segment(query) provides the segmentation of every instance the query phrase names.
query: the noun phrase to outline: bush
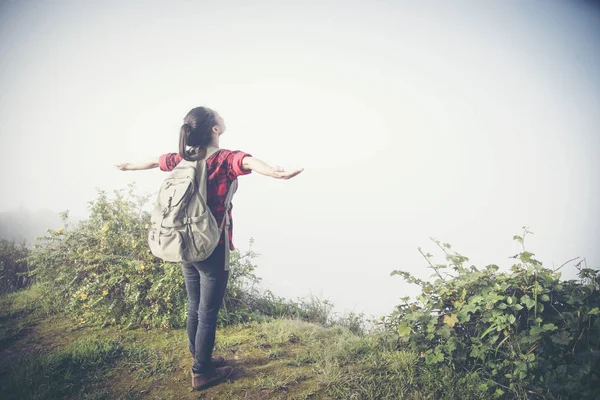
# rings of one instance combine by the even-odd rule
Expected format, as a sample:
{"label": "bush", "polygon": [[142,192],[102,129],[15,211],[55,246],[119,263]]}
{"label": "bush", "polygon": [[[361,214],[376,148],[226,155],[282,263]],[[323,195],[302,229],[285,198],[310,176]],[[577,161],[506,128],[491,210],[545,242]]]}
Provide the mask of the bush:
{"label": "bush", "polygon": [[30,285],[32,280],[28,274],[28,269],[27,258],[29,251],[24,241],[18,245],[13,241],[8,241],[0,238],[0,294],[7,294],[25,288]]}
{"label": "bush", "polygon": [[[128,191],[116,190],[114,199],[109,199],[102,190],[96,199],[90,202],[90,217],[73,228],[68,225],[68,213],[62,213],[64,227],[55,230],[48,230],[47,236],[40,238],[29,258],[29,262],[33,269],[31,275],[38,279],[44,298],[51,310],[62,311],[76,315],[81,323],[140,325],[148,327],[180,327],[185,325],[187,306],[187,297],[180,265],[166,262],[152,255],[147,244],[147,232],[150,216],[143,209],[149,197],[134,195],[134,188],[131,184]],[[331,306],[328,302],[311,301],[298,303],[275,296],[270,292],[262,293],[258,288],[259,279],[255,274],[256,266],[253,261],[259,255],[251,250],[252,239],[249,250],[242,253],[237,250],[231,253],[230,276],[218,322],[222,326],[268,317],[296,317],[313,322],[322,322],[327,320]]]}
{"label": "bush", "polygon": [[497,266],[489,265],[482,269],[462,266],[469,259],[457,253],[449,253],[451,245],[432,239],[444,253],[449,266],[431,263],[432,255],[422,253],[437,279],[432,282],[422,281],[403,271],[393,271],[391,275],[400,275],[407,281],[421,286],[422,292],[413,303],[407,297],[383,323],[395,331],[402,341],[421,354],[427,364],[451,364],[454,368],[481,372],[495,381],[497,385],[489,390],[499,398],[505,394],[523,398],[536,395],[547,398],[598,398],[600,394],[600,298],[600,271],[578,266],[579,280],[561,281],[559,271],[544,268],[524,246],[524,238],[530,231],[525,227],[524,235],[513,238],[523,246],[521,252],[513,257],[521,262],[512,266],[510,273],[500,272]]}
{"label": "bush", "polygon": [[40,238],[29,258],[30,263],[34,268],[33,273],[43,288],[45,298],[55,309],[77,314],[81,322],[100,322],[106,324],[141,324],[149,326],[180,326],[184,311],[185,293],[179,265],[163,262],[151,254],[147,245],[146,235],[150,214],[142,210],[149,197],[135,196],[131,185],[126,196],[122,191],[115,191],[115,199],[111,200],[100,190],[98,198],[90,202],[90,218],[71,228],[68,223],[68,213],[63,214],[64,227],[55,231],[49,230],[46,237]]}

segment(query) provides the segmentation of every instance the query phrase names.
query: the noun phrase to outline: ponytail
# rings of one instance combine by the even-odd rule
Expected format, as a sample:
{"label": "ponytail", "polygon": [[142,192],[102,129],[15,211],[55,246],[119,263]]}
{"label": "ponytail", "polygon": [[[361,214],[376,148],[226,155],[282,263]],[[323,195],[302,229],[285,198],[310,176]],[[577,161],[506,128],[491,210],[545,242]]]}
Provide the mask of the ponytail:
{"label": "ponytail", "polygon": [[179,150],[179,155],[184,159],[188,161],[196,161],[202,159],[206,154],[206,150],[212,139],[212,129],[217,123],[215,113],[211,110],[205,107],[196,107],[189,112],[184,119],[184,123],[181,127],[180,131]]}
{"label": "ponytail", "polygon": [[193,148],[187,151],[188,144],[190,141],[190,135],[192,134],[192,130],[190,126],[186,123],[182,125],[180,130],[179,151],[179,155],[184,159],[188,161],[196,161],[202,159],[205,152],[200,151],[200,148],[196,147],[191,147]]}

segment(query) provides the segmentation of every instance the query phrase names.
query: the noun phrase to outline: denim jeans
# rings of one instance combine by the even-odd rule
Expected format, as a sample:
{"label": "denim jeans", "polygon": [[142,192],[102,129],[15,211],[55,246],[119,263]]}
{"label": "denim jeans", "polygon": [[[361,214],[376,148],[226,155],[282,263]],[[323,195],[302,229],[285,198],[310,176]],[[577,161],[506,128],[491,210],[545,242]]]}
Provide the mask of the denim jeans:
{"label": "denim jeans", "polygon": [[218,313],[223,300],[230,272],[224,270],[225,258],[225,245],[220,243],[210,256],[202,262],[182,263],[182,267],[188,299],[187,331],[189,342],[189,349],[195,360],[192,370],[196,373],[214,373],[214,368],[211,361],[214,346]]}

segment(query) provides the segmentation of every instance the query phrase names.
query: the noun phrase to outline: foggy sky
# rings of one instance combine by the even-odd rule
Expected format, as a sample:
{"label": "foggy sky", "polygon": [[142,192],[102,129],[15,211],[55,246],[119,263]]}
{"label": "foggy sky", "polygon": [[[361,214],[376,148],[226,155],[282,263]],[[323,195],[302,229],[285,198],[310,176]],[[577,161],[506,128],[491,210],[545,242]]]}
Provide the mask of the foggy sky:
{"label": "foggy sky", "polygon": [[588,266],[598,268],[600,150],[600,11],[592,2],[562,1],[415,2],[399,1],[304,2],[294,5],[263,1],[175,2],[107,1],[7,1],[0,4],[0,161],[2,188],[0,211],[47,208],[84,217],[97,189],[112,191],[135,181],[140,192],[156,192],[165,175],[162,171],[118,172],[114,163],[140,161],[177,151],[178,132],[187,111],[201,104],[218,110],[228,124],[220,147],[243,150],[267,162],[306,170],[291,181],[276,181],[254,173],[240,178],[240,188],[234,199],[234,244],[247,250],[250,236],[256,239],[254,250],[260,253],[257,273],[274,293],[291,297],[315,294],[331,299],[340,309],[377,314],[388,313],[400,298],[416,290],[389,274],[393,269],[406,269],[423,278],[431,274],[416,247],[436,254],[430,235],[450,244],[478,267],[493,263],[508,269],[520,248],[511,238],[526,224],[533,232],[526,245],[546,266],[559,265],[572,257],[585,256]]}

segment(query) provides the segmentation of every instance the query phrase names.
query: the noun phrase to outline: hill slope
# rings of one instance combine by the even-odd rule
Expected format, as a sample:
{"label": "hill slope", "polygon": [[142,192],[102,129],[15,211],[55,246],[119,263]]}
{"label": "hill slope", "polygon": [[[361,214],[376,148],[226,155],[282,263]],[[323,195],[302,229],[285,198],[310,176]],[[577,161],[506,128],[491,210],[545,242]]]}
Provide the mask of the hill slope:
{"label": "hill slope", "polygon": [[140,399],[338,399],[346,398],[379,399],[483,398],[476,389],[481,381],[472,377],[455,375],[449,370],[431,370],[424,366],[417,354],[398,350],[394,341],[375,334],[359,336],[342,327],[325,327],[295,320],[271,320],[224,328],[218,330],[216,352],[223,355],[236,372],[228,381],[201,392],[192,391],[190,387],[191,358],[187,350],[187,337],[184,329],[152,330],[86,326],[61,315],[43,315],[38,305],[39,293],[33,288],[0,298],[0,389],[5,399],[33,398]]}

